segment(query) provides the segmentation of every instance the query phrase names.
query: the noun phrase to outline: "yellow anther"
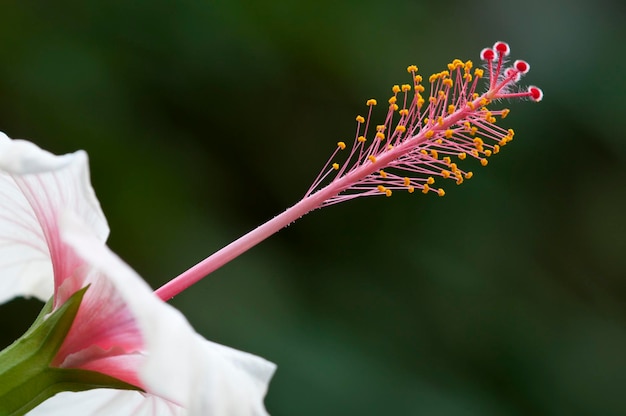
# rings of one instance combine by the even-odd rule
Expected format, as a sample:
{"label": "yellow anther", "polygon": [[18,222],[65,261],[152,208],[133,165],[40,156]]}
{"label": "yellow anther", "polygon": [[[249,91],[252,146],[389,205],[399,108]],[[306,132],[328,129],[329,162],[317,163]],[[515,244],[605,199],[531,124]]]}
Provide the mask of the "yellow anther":
{"label": "yellow anther", "polygon": [[363,117],[359,115],[356,117],[356,121],[359,123],[364,123],[365,121],[364,117]]}
{"label": "yellow anther", "polygon": [[429,82],[433,83],[441,76],[438,74],[432,74],[429,78]]}
{"label": "yellow anther", "polygon": [[426,183],[430,185],[434,184],[435,181],[433,177],[432,176],[427,178]]}
{"label": "yellow anther", "polygon": [[422,85],[417,85],[415,86],[415,90],[417,93],[421,93],[425,91],[425,87]]}
{"label": "yellow anther", "polygon": [[418,71],[418,67],[414,65],[411,65],[407,67],[407,72],[412,73],[416,72]]}
{"label": "yellow anther", "polygon": [[406,127],[401,125],[397,126],[395,130],[399,132],[404,133],[406,131]]}
{"label": "yellow anther", "polygon": [[473,93],[472,95],[472,99],[474,100],[478,98],[479,96],[479,94],[477,93]]}
{"label": "yellow anther", "polygon": [[368,101],[367,99],[366,105],[369,106],[373,106],[377,105],[377,101],[374,99],[369,99]]}
{"label": "yellow anther", "polygon": [[475,68],[474,75],[475,77],[479,78],[483,77],[484,73],[484,70],[479,68],[477,68],[476,70]]}
{"label": "yellow anther", "polygon": [[442,170],[441,173],[442,177],[447,178],[450,176],[450,172],[446,170]]}
{"label": "yellow anther", "polygon": [[443,126],[444,122],[444,120],[442,116],[438,116],[437,120],[437,124],[440,126]]}
{"label": "yellow anther", "polygon": [[453,114],[455,112],[456,108],[455,106],[451,104],[451,105],[448,106],[448,114]]}
{"label": "yellow anther", "polygon": [[395,147],[393,145],[389,144],[387,146],[387,150],[391,150]]}
{"label": "yellow anther", "polygon": [[395,94],[398,94],[396,93],[400,92],[400,86],[398,85],[394,85],[392,88],[392,92]]}
{"label": "yellow anther", "polygon": [[369,157],[368,155],[368,160],[372,163],[376,163],[376,157],[372,155],[370,155]]}
{"label": "yellow anther", "polygon": [[428,139],[432,138],[434,134],[434,131],[430,130],[425,133],[424,137]]}
{"label": "yellow anther", "polygon": [[448,77],[450,74],[450,72],[446,70],[443,71],[441,71],[440,74],[442,77]]}
{"label": "yellow anther", "polygon": [[425,100],[424,99],[420,97],[420,99],[419,97],[416,103],[416,106],[419,108],[421,108],[425,102]]}
{"label": "yellow anther", "polygon": [[456,181],[456,184],[459,185],[463,183],[463,179],[462,177],[458,177]]}
{"label": "yellow anther", "polygon": [[473,62],[471,60],[467,60],[469,61],[466,61],[464,65],[465,69],[465,71],[470,71],[473,66]]}
{"label": "yellow anther", "polygon": [[376,138],[380,140],[384,140],[385,138],[385,137],[384,133],[381,132],[377,132],[375,138]]}
{"label": "yellow anther", "polygon": [[488,149],[484,151],[485,156],[490,157],[492,155],[492,151]]}
{"label": "yellow anther", "polygon": [[475,126],[471,127],[470,131],[470,135],[474,136],[478,130],[479,129]]}
{"label": "yellow anther", "polygon": [[443,197],[445,195],[445,191],[441,188],[439,188],[437,192],[440,197]]}
{"label": "yellow anther", "polygon": [[482,98],[479,102],[480,107],[481,106],[484,106],[488,104],[488,100],[486,98]]}
{"label": "yellow anther", "polygon": [[510,112],[510,109],[503,109],[501,112],[501,118],[506,118]]}
{"label": "yellow anther", "polygon": [[376,131],[380,132],[384,132],[386,130],[386,126],[384,125],[377,125],[376,127]]}
{"label": "yellow anther", "polygon": [[438,93],[439,100],[440,99],[444,99],[446,95],[446,94],[443,90],[439,90]]}
{"label": "yellow anther", "polygon": [[493,154],[497,154],[500,150],[500,146],[496,144],[496,145],[493,146]]}
{"label": "yellow anther", "polygon": [[454,70],[455,68],[454,64],[453,63],[449,63],[447,66],[450,71]]}
{"label": "yellow anther", "polygon": [[407,92],[411,90],[411,85],[407,84],[403,84],[401,87],[401,88],[403,92]]}
{"label": "yellow anther", "polygon": [[378,191],[382,192],[380,193],[385,193],[387,189],[382,185],[378,185],[377,187]]}
{"label": "yellow anther", "polygon": [[436,145],[437,144],[441,144],[439,145],[443,144],[443,140],[442,139],[439,139],[435,140]]}
{"label": "yellow anther", "polygon": [[338,170],[339,169],[339,165],[338,163],[334,163],[333,162],[332,167],[334,170]]}
{"label": "yellow anther", "polygon": [[393,111],[398,111],[399,107],[397,104],[392,104],[391,106],[393,109]]}
{"label": "yellow anther", "polygon": [[392,195],[392,191],[390,189],[386,189],[385,194],[388,198],[389,197]]}
{"label": "yellow anther", "polygon": [[410,185],[409,187],[408,185],[408,191],[409,193],[413,193],[415,189],[414,190],[414,186]]}
{"label": "yellow anther", "polygon": [[342,150],[344,150],[346,148],[346,144],[343,142],[341,141],[337,143],[337,146]]}
{"label": "yellow anther", "polygon": [[487,119],[488,122],[493,124],[494,123],[497,121],[495,117],[492,116],[488,118]]}
{"label": "yellow anther", "polygon": [[514,135],[515,134],[513,129],[508,129],[508,135],[512,138]]}
{"label": "yellow anther", "polygon": [[408,177],[404,177],[403,180],[404,186],[409,186],[410,184],[410,178]]}
{"label": "yellow anther", "polygon": [[465,179],[469,179],[473,177],[473,172],[470,171],[465,174]]}
{"label": "yellow anther", "polygon": [[408,116],[409,110],[407,109],[403,109],[399,111],[399,114],[402,116],[406,116],[404,117]]}
{"label": "yellow anther", "polygon": [[458,173],[458,168],[456,164],[457,163],[450,163],[450,166],[449,166],[452,171],[456,173],[457,171]]}
{"label": "yellow anther", "polygon": [[478,149],[478,147],[482,147],[484,144],[483,140],[481,138],[477,137],[473,139],[474,146],[475,145]]}
{"label": "yellow anther", "polygon": [[478,157],[479,153],[478,154],[478,150],[474,149],[472,149],[470,153],[475,157]]}
{"label": "yellow anther", "polygon": [[366,138],[363,136],[359,136],[357,139],[358,142],[362,143],[366,141]]}
{"label": "yellow anther", "polygon": [[435,159],[438,159],[438,152],[435,150],[431,150],[430,153],[431,157]]}
{"label": "yellow anther", "polygon": [[420,150],[420,153],[424,155],[428,155],[428,153],[425,149],[421,149],[423,150]]}
{"label": "yellow anther", "polygon": [[506,145],[507,143],[507,139],[506,141],[504,137],[503,139],[500,140],[498,144],[500,145],[498,146],[502,146],[501,147]]}
{"label": "yellow anther", "polygon": [[471,110],[474,110],[475,108],[475,106],[473,102],[468,102],[467,105]]}
{"label": "yellow anther", "polygon": [[387,178],[387,173],[383,170],[381,169],[379,172],[380,176],[385,179]]}
{"label": "yellow anther", "polygon": [[466,129],[467,130],[469,131],[471,129],[471,125],[470,122],[467,121],[463,123],[463,125]]}
{"label": "yellow anther", "polygon": [[447,156],[446,157],[442,157],[444,158],[442,159],[445,164],[450,165],[451,161],[451,158]]}
{"label": "yellow anther", "polygon": [[452,79],[448,78],[443,81],[443,85],[451,88],[453,86],[453,82]]}
{"label": "yellow anther", "polygon": [[436,98],[431,96],[430,98],[429,96],[429,103],[434,104],[436,102]]}
{"label": "yellow anther", "polygon": [[428,184],[424,184],[422,188],[422,193],[427,194],[429,192],[430,188]]}
{"label": "yellow anther", "polygon": [[465,154],[467,153],[462,152],[458,154],[458,158],[461,160],[465,160],[467,155]]}
{"label": "yellow anther", "polygon": [[470,82],[472,79],[472,75],[468,73],[465,73],[463,77],[467,82]]}
{"label": "yellow anther", "polygon": [[419,84],[420,83],[423,81],[423,77],[420,75],[415,75],[414,79],[415,83]]}
{"label": "yellow anther", "polygon": [[487,166],[488,162],[488,160],[484,158],[480,159],[480,162],[482,166]]}
{"label": "yellow anther", "polygon": [[428,119],[430,118],[424,118],[423,122],[425,124],[423,125],[428,125],[430,120]]}
{"label": "yellow anther", "polygon": [[391,96],[393,97],[390,97],[388,101],[390,105],[391,104],[395,104],[397,101],[397,97],[395,96]]}
{"label": "yellow anther", "polygon": [[452,138],[454,131],[451,129],[447,129],[445,132],[445,137],[449,139]]}

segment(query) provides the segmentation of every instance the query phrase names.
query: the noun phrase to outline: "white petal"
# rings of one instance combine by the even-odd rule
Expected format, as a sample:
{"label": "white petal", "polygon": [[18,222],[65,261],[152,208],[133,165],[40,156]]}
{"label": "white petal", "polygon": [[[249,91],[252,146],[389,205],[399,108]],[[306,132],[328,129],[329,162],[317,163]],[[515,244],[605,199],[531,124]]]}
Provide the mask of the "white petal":
{"label": "white petal", "polygon": [[5,134],[0,131],[0,167],[6,173],[19,175],[43,173],[61,169],[69,163],[70,155],[57,156],[40,148],[31,142],[23,140],[15,140],[11,139]]}
{"label": "white petal", "polygon": [[60,156],[56,156],[27,141],[13,140],[0,131],[0,304],[16,296],[34,296],[45,301],[53,294],[52,261],[50,249],[55,239],[57,215],[61,209],[69,209],[81,218],[103,242],[108,237],[108,225],[90,183],[87,154],[82,151]]}
{"label": "white petal", "polygon": [[[140,370],[140,378],[144,383],[148,392],[168,400],[186,409],[185,414],[196,415],[235,416],[266,415],[263,401],[269,381],[275,369],[275,365],[259,357],[210,342],[197,335],[180,312],[157,297],[149,286],[127,265],[114,254],[101,242],[94,238],[74,218],[63,216],[60,226],[62,239],[88,264],[101,272],[113,285],[135,318],[144,338],[145,353],[147,357],[145,364]],[[152,405],[146,401],[146,406]]]}
{"label": "white petal", "polygon": [[95,389],[82,392],[61,392],[26,414],[30,416],[158,416],[176,416],[188,414],[181,408],[157,397],[148,395],[134,391],[123,391],[108,389]]}

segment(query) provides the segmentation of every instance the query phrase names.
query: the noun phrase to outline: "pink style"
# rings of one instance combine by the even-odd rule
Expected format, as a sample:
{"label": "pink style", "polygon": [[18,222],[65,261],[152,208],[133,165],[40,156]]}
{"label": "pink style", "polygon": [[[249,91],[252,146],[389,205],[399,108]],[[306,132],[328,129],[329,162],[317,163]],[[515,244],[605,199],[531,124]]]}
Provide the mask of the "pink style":
{"label": "pink style", "polygon": [[[336,149],[302,200],[276,217],[226,246],[158,289],[155,293],[164,300],[169,299],[307,213],[321,207],[364,196],[382,195],[391,196],[394,191],[433,193],[444,196],[444,188],[434,185],[452,180],[458,185],[473,176],[473,172],[462,169],[456,164],[470,158],[477,159],[482,166],[486,166],[489,158],[513,139],[514,131],[496,125],[498,118],[503,119],[510,113],[509,109],[490,109],[488,105],[506,99],[527,99],[537,102],[542,99],[544,93],[537,87],[531,86],[523,90],[517,85],[531,67],[527,62],[518,60],[508,64],[510,49],[506,42],[496,42],[492,48],[483,49],[480,55],[485,68],[473,68],[472,61],[453,60],[444,71],[433,74],[428,78],[429,94],[424,96],[423,77],[417,73],[417,67],[413,65],[406,69],[411,75],[411,83],[393,86],[384,123],[374,126],[372,119],[373,108],[378,103],[373,98],[367,101],[368,110],[367,117],[356,116],[357,126],[354,141],[351,146],[339,141]],[[486,70],[489,85],[481,91]],[[347,156],[339,157],[347,151]]]}

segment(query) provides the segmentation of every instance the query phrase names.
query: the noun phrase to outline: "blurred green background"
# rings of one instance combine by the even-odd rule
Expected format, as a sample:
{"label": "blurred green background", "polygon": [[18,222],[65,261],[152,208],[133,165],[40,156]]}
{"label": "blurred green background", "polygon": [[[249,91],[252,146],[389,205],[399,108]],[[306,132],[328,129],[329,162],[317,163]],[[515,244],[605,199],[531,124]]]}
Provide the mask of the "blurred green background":
{"label": "blurred green background", "polygon": [[[453,58],[478,60],[478,52],[498,39],[510,42],[513,59],[527,59],[533,68],[524,81],[542,87],[546,96],[541,104],[514,102],[506,126],[516,129],[515,141],[463,186],[447,186],[446,198],[395,193],[393,198],[360,199],[314,212],[221,269],[172,301],[206,338],[266,357],[279,365],[265,402],[272,415],[626,415],[626,138],[624,134],[626,7],[622,1],[375,1],[339,0],[102,1],[60,2],[5,0],[0,7],[0,128],[13,138],[27,138],[58,154],[86,148],[90,156],[93,183],[111,227],[110,246],[156,288],[206,256],[299,200],[338,141],[353,137],[355,115],[363,112],[366,98],[387,99],[392,84],[407,82],[406,65],[417,64],[424,75],[441,70]],[[18,299],[0,307],[2,343],[6,345],[25,330],[41,304]]]}

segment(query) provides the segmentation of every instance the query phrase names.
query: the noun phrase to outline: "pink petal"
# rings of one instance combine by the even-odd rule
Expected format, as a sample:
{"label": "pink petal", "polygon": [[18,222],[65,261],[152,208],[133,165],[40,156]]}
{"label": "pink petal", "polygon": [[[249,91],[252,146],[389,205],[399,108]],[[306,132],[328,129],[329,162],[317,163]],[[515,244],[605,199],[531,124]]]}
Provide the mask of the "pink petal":
{"label": "pink petal", "polygon": [[[149,395],[157,396],[169,403],[176,403],[192,414],[229,415],[266,415],[263,400],[270,379],[275,369],[273,364],[259,357],[210,342],[204,339],[194,331],[181,313],[157,297],[152,290],[136,273],[90,233],[77,219],[70,215],[63,215],[59,227],[62,240],[95,271],[85,278],[85,282],[93,282],[107,288],[105,292],[88,289],[85,296],[96,296],[85,308],[96,307],[105,316],[113,316],[115,310],[121,311],[122,322],[118,323],[111,318],[107,322],[112,329],[106,333],[120,342],[133,338],[133,328],[138,328],[143,344],[142,350],[137,352],[144,358],[136,361],[140,383]],[[110,367],[102,367],[107,374],[118,365],[116,356],[112,355],[109,360],[102,358]],[[93,326],[105,332],[107,323],[103,321]],[[114,332],[121,329],[125,335],[120,337]],[[128,349],[131,344],[126,344],[122,349]],[[106,280],[110,287],[101,282]]]}
{"label": "pink petal", "polygon": [[[27,141],[13,140],[0,131],[0,268],[2,272],[0,279],[0,303],[16,296],[33,296],[46,301],[52,294],[53,288],[61,285],[68,272],[77,266],[77,260],[64,251],[64,246],[60,244],[56,227],[57,217],[61,209],[68,209],[76,213],[93,231],[99,240],[105,241],[108,234],[108,225],[90,183],[87,155],[82,151],[57,157]],[[77,288],[71,288],[57,300],[63,302]]]}

